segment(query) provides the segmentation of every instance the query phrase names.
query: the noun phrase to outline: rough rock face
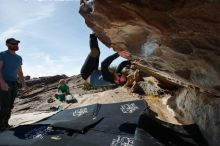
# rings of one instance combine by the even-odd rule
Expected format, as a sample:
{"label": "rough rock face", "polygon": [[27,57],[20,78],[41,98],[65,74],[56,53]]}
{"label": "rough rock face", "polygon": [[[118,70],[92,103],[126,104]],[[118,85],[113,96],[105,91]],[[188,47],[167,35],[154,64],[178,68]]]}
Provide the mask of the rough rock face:
{"label": "rough rock face", "polygon": [[220,52],[219,54],[220,46],[220,3],[216,0],[191,0],[137,0],[135,1],[131,0],[127,1],[121,0],[94,0],[94,11],[91,13],[85,13],[82,9],[80,12],[86,20],[86,24],[98,35],[99,39],[109,47],[111,47],[115,50],[129,50],[132,54],[133,59],[136,57],[142,60],[141,64],[155,71],[162,76],[173,79],[176,81],[189,81],[189,82],[202,87],[219,90],[220,84]]}
{"label": "rough rock face", "polygon": [[131,54],[131,58],[140,60],[137,64],[140,69],[146,73],[154,76],[161,81],[167,83],[182,86],[187,93],[179,95],[180,93],[175,96],[176,104],[175,109],[182,119],[188,120],[192,120],[197,123],[204,132],[209,138],[210,144],[215,145],[220,143],[219,137],[220,135],[219,113],[220,97],[220,13],[220,0],[129,0],[94,0],[92,7],[92,12],[85,11],[86,5],[81,5],[79,13],[85,18],[86,24],[95,32],[100,40],[107,46],[116,50],[128,50]]}

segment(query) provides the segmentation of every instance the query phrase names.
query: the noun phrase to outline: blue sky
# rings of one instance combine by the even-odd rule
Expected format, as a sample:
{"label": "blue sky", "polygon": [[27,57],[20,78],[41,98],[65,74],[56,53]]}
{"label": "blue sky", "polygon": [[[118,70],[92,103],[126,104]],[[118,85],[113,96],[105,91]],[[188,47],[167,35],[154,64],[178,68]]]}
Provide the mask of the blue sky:
{"label": "blue sky", "polygon": [[[85,59],[89,52],[89,45],[88,38],[91,31],[86,25],[82,16],[78,13],[79,7],[79,0],[0,0],[0,51],[6,50],[5,41],[8,38],[13,37],[21,41],[20,46],[20,50],[16,53],[22,56],[23,60],[23,67],[24,75],[31,75],[32,77],[47,76],[59,74],[65,74],[69,76],[76,74],[79,74],[80,69]],[[101,50],[101,56],[100,60],[102,60],[109,55],[114,53],[112,49],[106,48],[100,41],[99,43]],[[113,64],[117,64],[123,59],[119,58]]]}

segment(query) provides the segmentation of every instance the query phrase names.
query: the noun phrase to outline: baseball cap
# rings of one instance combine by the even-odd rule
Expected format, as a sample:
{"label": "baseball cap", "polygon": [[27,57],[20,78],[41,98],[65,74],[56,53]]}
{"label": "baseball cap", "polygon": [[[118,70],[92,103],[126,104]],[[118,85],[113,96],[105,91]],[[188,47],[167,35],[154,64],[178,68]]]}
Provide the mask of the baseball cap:
{"label": "baseball cap", "polygon": [[9,38],[6,40],[6,44],[11,43],[18,43],[16,44],[20,43],[20,41],[13,38]]}

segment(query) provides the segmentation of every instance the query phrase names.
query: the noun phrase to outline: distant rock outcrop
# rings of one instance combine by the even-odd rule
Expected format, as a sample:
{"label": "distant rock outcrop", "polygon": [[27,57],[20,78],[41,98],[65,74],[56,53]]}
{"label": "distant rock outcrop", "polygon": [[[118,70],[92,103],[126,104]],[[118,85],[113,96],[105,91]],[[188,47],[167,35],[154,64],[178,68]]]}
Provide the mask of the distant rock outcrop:
{"label": "distant rock outcrop", "polygon": [[50,84],[58,82],[60,79],[64,79],[68,77],[65,75],[54,75],[56,76],[41,77],[27,80],[26,79],[26,83],[28,86],[32,86],[36,84],[43,84],[41,85],[46,84]]}
{"label": "distant rock outcrop", "polygon": [[220,144],[220,126],[219,122],[220,116],[220,52],[220,0],[134,0],[130,0],[126,1],[122,0],[94,0],[92,4],[90,1],[89,5],[81,5],[79,13],[85,18],[85,23],[96,33],[98,37],[105,45],[114,49],[115,51],[120,50],[128,50],[131,54],[131,58],[139,60],[136,64],[140,70],[159,79],[163,84],[170,88],[178,86],[179,90],[175,94],[175,106],[171,106],[178,113],[180,118],[187,120],[192,120],[198,124],[202,130],[204,135],[208,137],[210,144],[215,145]]}

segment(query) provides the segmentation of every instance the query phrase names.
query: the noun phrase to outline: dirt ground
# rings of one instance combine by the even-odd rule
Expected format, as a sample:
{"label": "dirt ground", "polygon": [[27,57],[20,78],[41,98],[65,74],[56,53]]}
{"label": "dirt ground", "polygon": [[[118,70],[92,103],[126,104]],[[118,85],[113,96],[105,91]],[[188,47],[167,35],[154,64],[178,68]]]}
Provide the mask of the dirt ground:
{"label": "dirt ground", "polygon": [[[137,93],[132,93],[130,89],[124,87],[120,87],[113,89],[106,89],[102,88],[96,89],[85,86],[83,81],[80,76],[74,76],[66,79],[68,84],[70,88],[70,93],[77,99],[77,103],[67,104],[68,103],[58,101],[54,96],[56,89],[57,83],[44,86],[37,85],[33,87],[29,87],[29,89],[24,93],[20,94],[18,98],[16,99],[12,115],[16,115],[25,113],[42,112],[51,112],[55,109],[59,107],[66,108],[72,108],[84,106],[97,103],[105,104],[110,103],[114,103],[134,100],[141,99],[145,100],[152,114],[156,117],[164,121],[176,124],[181,124],[175,117],[175,113],[168,107],[166,103],[167,99],[171,97],[171,95],[167,94],[157,96],[151,95],[141,95]],[[51,102],[48,102],[49,98]]]}

